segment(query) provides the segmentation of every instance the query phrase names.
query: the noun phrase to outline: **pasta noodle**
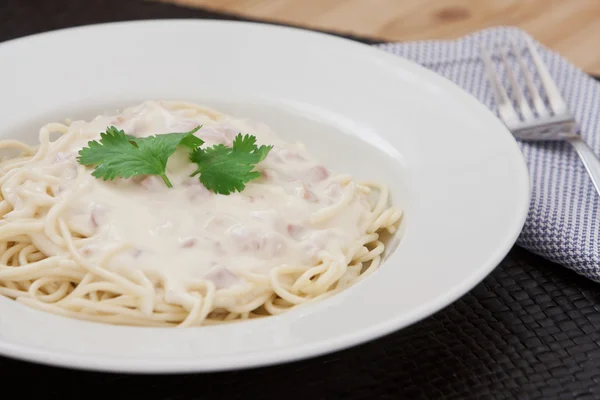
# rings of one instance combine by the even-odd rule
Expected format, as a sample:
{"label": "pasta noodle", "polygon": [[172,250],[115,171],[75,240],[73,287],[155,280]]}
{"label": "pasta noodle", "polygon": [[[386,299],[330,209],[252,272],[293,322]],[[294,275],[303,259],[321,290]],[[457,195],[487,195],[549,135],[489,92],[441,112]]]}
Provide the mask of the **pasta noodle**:
{"label": "pasta noodle", "polygon": [[[265,126],[233,118],[198,105],[184,102],[147,102],[114,115],[98,117],[90,122],[51,123],[41,128],[37,148],[15,140],[0,141],[0,149],[13,149],[21,153],[0,163],[0,294],[35,308],[66,317],[111,324],[184,327],[216,324],[280,314],[298,305],[312,303],[344,290],[379,268],[386,245],[380,237],[383,230],[394,234],[402,217],[402,209],[389,205],[388,187],[374,182],[356,182],[346,175],[336,175],[313,160],[301,144],[289,144],[277,138]],[[272,152],[258,167],[264,177],[249,183],[244,191],[226,196],[208,192],[177,159],[169,167],[175,188],[169,189],[147,177],[102,181],[91,176],[90,169],[76,162],[77,151],[111,124],[132,134],[142,136],[171,131],[182,131],[198,123],[203,128],[195,134],[210,144],[231,142],[232,134],[242,130],[255,132],[259,141],[275,144]],[[62,134],[57,140],[51,140],[52,133]]]}

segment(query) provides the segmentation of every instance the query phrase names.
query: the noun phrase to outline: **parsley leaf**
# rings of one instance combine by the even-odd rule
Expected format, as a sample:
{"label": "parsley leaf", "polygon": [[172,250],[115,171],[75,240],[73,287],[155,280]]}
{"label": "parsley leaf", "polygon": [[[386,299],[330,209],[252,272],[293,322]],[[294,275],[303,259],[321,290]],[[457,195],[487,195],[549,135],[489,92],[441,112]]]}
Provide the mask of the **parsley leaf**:
{"label": "parsley leaf", "polygon": [[78,163],[89,166],[96,165],[92,175],[97,178],[101,178],[105,180],[112,180],[117,177],[127,178],[138,175],[159,175],[168,187],[173,187],[166,174],[167,161],[179,145],[192,149],[197,148],[205,142],[193,134],[201,128],[201,125],[189,132],[160,134],[148,137],[139,138],[128,135],[113,126],[107,128],[106,132],[101,133],[101,141],[88,141],[88,146],[79,151]]}
{"label": "parsley leaf", "polygon": [[242,191],[248,182],[259,177],[261,173],[253,170],[255,165],[264,160],[273,146],[256,146],[256,136],[238,134],[230,147],[221,144],[205,149],[197,148],[190,153],[190,160],[199,166],[192,176],[200,174],[199,179],[204,186],[213,192],[227,195],[235,191]]}

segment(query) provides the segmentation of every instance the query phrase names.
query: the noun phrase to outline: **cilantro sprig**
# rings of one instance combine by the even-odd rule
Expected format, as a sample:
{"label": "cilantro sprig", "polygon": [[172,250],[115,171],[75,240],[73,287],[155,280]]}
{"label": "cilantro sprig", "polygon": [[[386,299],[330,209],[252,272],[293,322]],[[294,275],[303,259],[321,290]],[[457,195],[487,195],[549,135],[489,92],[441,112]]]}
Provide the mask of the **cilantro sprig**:
{"label": "cilantro sprig", "polygon": [[255,166],[266,158],[273,146],[256,146],[256,136],[238,134],[230,147],[221,144],[202,149],[204,141],[194,135],[202,126],[197,127],[190,132],[161,134],[140,138],[128,135],[124,131],[112,126],[101,133],[100,141],[89,141],[87,146],[79,151],[78,163],[88,166],[94,166],[93,176],[105,180],[112,180],[118,177],[125,178],[140,175],[159,175],[170,189],[172,185],[166,174],[167,161],[174,153],[179,145],[190,149],[189,160],[198,167],[191,176],[199,175],[200,182],[208,189],[216,193],[227,195],[236,191],[242,191],[250,181],[260,177],[260,173],[254,170]]}
{"label": "cilantro sprig", "polygon": [[179,145],[193,149],[205,143],[193,134],[199,130],[200,126],[187,133],[169,133],[140,138],[128,135],[123,131],[112,126],[107,128],[106,132],[101,133],[100,141],[90,141],[87,147],[80,150],[78,159],[79,163],[88,166],[95,165],[92,176],[106,180],[112,180],[118,177],[127,178],[139,175],[159,175],[168,187],[173,187],[166,174],[166,167],[168,159],[176,150]]}
{"label": "cilantro sprig", "polygon": [[232,148],[221,144],[205,149],[198,147],[190,153],[190,160],[199,167],[191,176],[200,175],[199,179],[205,187],[214,192],[227,195],[235,191],[242,191],[248,182],[261,176],[260,172],[253,170],[255,165],[264,160],[273,146],[257,146],[255,137],[247,134],[243,137],[240,133],[235,137]]}

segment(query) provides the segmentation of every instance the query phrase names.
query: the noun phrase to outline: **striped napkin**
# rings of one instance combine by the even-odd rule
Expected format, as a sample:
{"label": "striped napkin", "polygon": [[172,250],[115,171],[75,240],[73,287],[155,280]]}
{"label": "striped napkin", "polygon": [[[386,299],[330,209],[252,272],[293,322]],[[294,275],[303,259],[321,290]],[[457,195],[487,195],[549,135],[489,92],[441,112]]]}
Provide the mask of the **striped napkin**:
{"label": "striped napkin", "polygon": [[[532,198],[527,220],[516,244],[549,260],[565,266],[595,281],[600,282],[600,220],[599,197],[579,158],[567,142],[545,142],[531,143],[519,142],[527,162],[532,182]],[[407,58],[435,71],[453,81],[494,111],[495,105],[479,52],[481,45],[489,48],[498,43],[507,43],[512,36],[524,50],[527,32],[511,27],[498,27],[484,30],[453,41],[425,41],[409,43],[395,43],[376,45],[383,50]],[[600,84],[560,56],[533,40],[543,60],[581,127],[582,135],[596,153],[600,155]]]}

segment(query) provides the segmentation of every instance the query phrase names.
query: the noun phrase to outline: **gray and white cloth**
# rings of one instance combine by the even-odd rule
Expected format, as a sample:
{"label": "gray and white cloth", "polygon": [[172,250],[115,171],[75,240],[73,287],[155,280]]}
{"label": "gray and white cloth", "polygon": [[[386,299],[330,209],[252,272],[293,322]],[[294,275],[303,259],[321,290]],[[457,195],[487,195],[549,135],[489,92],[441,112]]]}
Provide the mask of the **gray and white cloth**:
{"label": "gray and white cloth", "polygon": [[[532,184],[532,199],[526,223],[517,241],[518,245],[549,260],[563,265],[595,281],[600,282],[600,199],[583,165],[569,144],[562,142],[541,142],[533,143],[519,142],[528,166]],[[383,50],[412,60],[448,78],[470,93],[491,109],[495,110],[494,101],[480,56],[480,46],[491,48],[499,43],[509,43],[511,36],[524,50],[527,33],[519,29],[511,27],[496,27],[477,32],[456,40],[446,41],[424,41],[408,43],[390,43],[377,46]],[[600,155],[600,83],[557,54],[533,40],[539,53],[581,127],[581,134],[596,153]]]}

